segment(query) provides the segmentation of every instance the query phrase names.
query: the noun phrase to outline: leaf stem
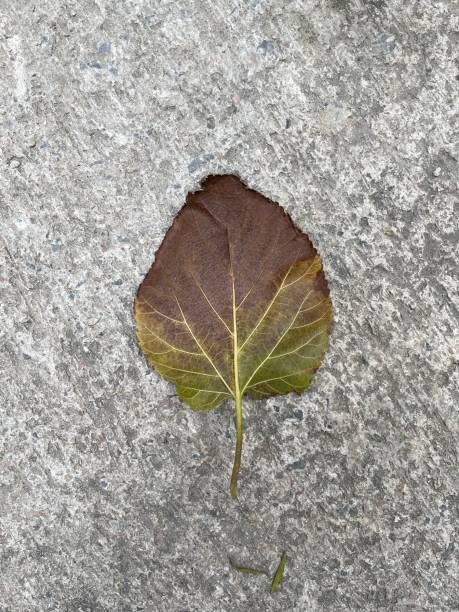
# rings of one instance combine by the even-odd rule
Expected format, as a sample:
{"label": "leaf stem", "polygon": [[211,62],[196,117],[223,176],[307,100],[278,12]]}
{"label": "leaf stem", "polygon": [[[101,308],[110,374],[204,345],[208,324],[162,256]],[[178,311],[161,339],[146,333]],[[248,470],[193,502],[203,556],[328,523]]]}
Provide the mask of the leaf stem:
{"label": "leaf stem", "polygon": [[241,461],[243,438],[243,425],[242,402],[243,401],[239,393],[235,398],[236,416],[236,447],[233,468],[231,478],[230,493],[233,498],[237,498],[237,491],[238,477],[240,469]]}

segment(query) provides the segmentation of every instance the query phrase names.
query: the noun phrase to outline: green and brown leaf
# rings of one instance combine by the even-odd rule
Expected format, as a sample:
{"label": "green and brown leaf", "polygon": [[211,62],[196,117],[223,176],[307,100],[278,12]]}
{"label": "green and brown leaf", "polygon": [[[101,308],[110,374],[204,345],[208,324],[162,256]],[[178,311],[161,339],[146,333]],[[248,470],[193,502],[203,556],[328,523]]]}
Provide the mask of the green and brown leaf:
{"label": "green and brown leaf", "polygon": [[235,399],[238,432],[235,464],[233,470],[231,492],[235,497],[242,446],[242,396],[247,395],[256,399],[293,392],[300,393],[309,386],[327,347],[332,315],[331,302],[320,259],[306,234],[297,229],[282,208],[255,191],[248,189],[235,175],[210,176],[198,192],[188,194],[186,203],[175,219],[156,255],[155,261],[139,288],[135,302],[135,315],[140,345],[147,358],[160,374],[176,384],[179,396],[195,410],[211,410],[229,398]]}

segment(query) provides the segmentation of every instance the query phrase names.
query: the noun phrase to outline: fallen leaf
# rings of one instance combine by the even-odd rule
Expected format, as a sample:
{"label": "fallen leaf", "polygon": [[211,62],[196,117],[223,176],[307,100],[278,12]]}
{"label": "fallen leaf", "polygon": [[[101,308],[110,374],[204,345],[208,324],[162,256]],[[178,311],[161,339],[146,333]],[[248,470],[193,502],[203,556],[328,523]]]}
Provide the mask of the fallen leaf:
{"label": "fallen leaf", "polygon": [[230,398],[235,400],[237,441],[230,490],[233,497],[237,497],[237,484],[243,442],[242,399],[244,395],[257,399],[293,392],[300,393],[309,386],[327,348],[332,315],[332,308],[320,258],[308,237],[297,228],[281,207],[245,185],[236,176],[223,175],[206,178],[198,192],[188,194],[185,205],[177,215],[158,250],[154,263],[139,288],[135,301],[135,316],[140,346],[149,361],[163,377],[175,383],[179,397],[196,410],[211,410]]}

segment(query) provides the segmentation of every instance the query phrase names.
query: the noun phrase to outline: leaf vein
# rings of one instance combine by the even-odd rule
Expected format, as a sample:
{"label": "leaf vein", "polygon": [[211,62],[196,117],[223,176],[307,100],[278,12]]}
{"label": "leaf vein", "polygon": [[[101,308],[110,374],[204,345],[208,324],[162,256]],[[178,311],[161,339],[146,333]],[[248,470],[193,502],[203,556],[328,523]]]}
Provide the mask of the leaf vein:
{"label": "leaf vein", "polygon": [[300,329],[306,327],[311,326],[326,318],[326,315],[324,315],[319,318],[311,322],[309,322],[305,324],[292,327],[291,329]]}
{"label": "leaf vein", "polygon": [[[286,356],[292,354],[296,353],[302,348],[306,346],[312,346],[320,348],[318,345],[311,345],[310,342],[319,336],[323,333],[323,329],[321,331],[313,336],[306,342],[293,350],[284,353],[279,355],[273,355],[268,358],[269,359],[274,359]],[[306,358],[305,356],[301,355],[299,356]],[[295,328],[290,328],[293,329]]]}
{"label": "leaf vein", "polygon": [[200,356],[200,353],[188,351],[172,344],[162,338],[158,335],[146,325],[144,323],[140,323],[139,326],[144,327],[147,331],[149,333],[153,336],[159,341],[170,347],[172,350],[183,353],[196,356]]}
{"label": "leaf vein", "polygon": [[305,302],[309,296],[312,291],[312,288],[306,295],[303,299],[295,315],[290,324],[284,332],[277,341],[272,349],[268,355],[257,367],[252,374],[248,381],[244,387],[243,392],[247,388],[253,378],[260,369],[268,360],[272,354],[288,332],[289,332],[299,313]]}
{"label": "leaf vein", "polygon": [[230,392],[232,396],[233,394],[232,389],[228,384],[225,379],[202,346],[197,338],[193,332],[190,326],[187,321],[183,311],[177,297],[175,296],[176,300],[184,322],[189,332],[202,353],[206,358],[224,384]]}
{"label": "leaf vein", "polygon": [[164,367],[164,368],[182,372],[187,373],[199,375],[216,378],[219,378],[219,376],[213,374],[197,371],[192,371],[187,369],[179,368],[162,363],[158,362],[154,362],[156,366],[160,367]]}
{"label": "leaf vein", "polygon": [[283,289],[285,289],[295,284],[303,278],[308,275],[309,272],[313,266],[316,260],[316,258],[315,256],[307,270],[297,278],[286,285],[284,285]]}
{"label": "leaf vein", "polygon": [[165,314],[158,310],[149,302],[143,298],[141,299],[143,300],[138,300],[139,305],[142,302],[148,305],[152,310],[152,312],[147,312],[145,311],[141,313],[146,315],[154,313],[158,314],[165,318],[170,320],[178,324],[183,324],[183,321],[176,319]]}
{"label": "leaf vein", "polygon": [[227,330],[232,337],[233,333],[224,320],[215,308],[208,298],[206,294],[198,282],[195,281],[198,287],[212,310]]}
{"label": "leaf vein", "polygon": [[212,393],[216,395],[222,394],[227,395],[229,395],[229,393],[225,391],[218,391],[214,390],[200,389],[195,387],[191,387],[187,385],[183,385],[182,383],[181,387],[188,389],[205,392],[206,393]]}
{"label": "leaf vein", "polygon": [[280,285],[275,294],[271,300],[268,306],[263,313],[250,333],[238,349],[240,353],[243,348],[247,343],[256,331],[266,317],[268,313],[273,305],[277,297],[280,293],[282,289],[283,283],[287,277],[293,267],[293,263],[284,276]]}
{"label": "leaf vein", "polygon": [[289,378],[293,376],[296,376],[300,374],[305,374],[309,369],[312,370],[312,368],[306,368],[299,371],[290,374],[277,377],[271,377],[267,379],[260,381],[246,387],[246,389],[249,389],[254,388],[259,385],[276,380],[283,380],[287,383],[286,379],[284,378]]}

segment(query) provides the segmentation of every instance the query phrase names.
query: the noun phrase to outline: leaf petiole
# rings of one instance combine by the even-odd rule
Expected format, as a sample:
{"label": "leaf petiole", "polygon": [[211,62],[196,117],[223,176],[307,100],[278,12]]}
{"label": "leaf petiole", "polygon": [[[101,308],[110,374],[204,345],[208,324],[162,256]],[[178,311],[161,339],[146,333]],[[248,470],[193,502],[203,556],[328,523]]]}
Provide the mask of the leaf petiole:
{"label": "leaf petiole", "polygon": [[236,420],[236,446],[235,455],[231,478],[230,491],[232,497],[237,499],[237,490],[238,478],[241,462],[243,439],[243,426],[242,403],[242,399],[240,395],[235,396]]}

